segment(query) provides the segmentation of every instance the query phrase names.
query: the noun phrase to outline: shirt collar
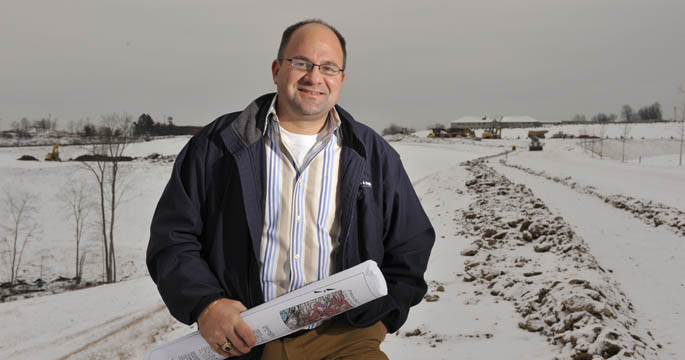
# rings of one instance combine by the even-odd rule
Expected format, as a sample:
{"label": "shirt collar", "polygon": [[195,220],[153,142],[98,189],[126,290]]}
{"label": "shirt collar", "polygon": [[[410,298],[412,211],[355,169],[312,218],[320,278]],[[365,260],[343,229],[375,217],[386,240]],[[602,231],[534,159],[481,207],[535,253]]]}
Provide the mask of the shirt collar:
{"label": "shirt collar", "polygon": [[[340,128],[341,122],[337,111],[334,106],[330,111],[326,123],[326,137],[331,134],[335,132],[340,134]],[[276,125],[280,125],[276,111],[275,107],[276,103],[277,95],[274,95],[266,115],[266,126],[264,126],[263,134],[261,135],[266,136],[268,127]]]}

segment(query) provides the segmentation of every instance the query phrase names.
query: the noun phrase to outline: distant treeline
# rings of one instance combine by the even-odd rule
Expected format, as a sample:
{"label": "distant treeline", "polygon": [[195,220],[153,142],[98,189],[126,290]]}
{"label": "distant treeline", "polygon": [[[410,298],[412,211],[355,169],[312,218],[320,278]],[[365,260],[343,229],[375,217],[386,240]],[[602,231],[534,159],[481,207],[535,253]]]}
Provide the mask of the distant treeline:
{"label": "distant treeline", "polygon": [[[636,113],[631,106],[627,104],[623,105],[620,112],[620,116],[614,113],[606,114],[601,112],[591,117],[591,122],[597,123],[622,122],[654,122],[663,121],[661,106],[658,101],[653,104],[641,107]],[[587,120],[584,114],[575,114],[570,122],[575,123],[586,123]]]}
{"label": "distant treeline", "polygon": [[150,115],[144,113],[139,116],[137,121],[133,125],[133,136],[158,136],[181,135],[193,135],[202,128],[198,126],[175,126],[172,118],[168,116],[166,124],[154,121]]}
{"label": "distant treeline", "polygon": [[[49,117],[31,121],[31,120],[24,118],[11,124],[12,130],[2,132],[2,137],[7,138],[31,138],[37,135],[62,136],[73,135],[79,135],[83,137],[107,136],[112,135],[120,136],[125,134],[107,134],[108,130],[107,126],[93,124],[89,118],[69,122],[66,131],[56,130],[58,119]],[[130,116],[126,115],[125,119],[131,125],[126,127],[127,136],[140,137],[166,136],[181,135],[193,135],[201,129],[201,126],[176,126],[173,121],[173,117],[167,117],[166,122],[155,122],[149,114],[142,113],[135,122]]]}

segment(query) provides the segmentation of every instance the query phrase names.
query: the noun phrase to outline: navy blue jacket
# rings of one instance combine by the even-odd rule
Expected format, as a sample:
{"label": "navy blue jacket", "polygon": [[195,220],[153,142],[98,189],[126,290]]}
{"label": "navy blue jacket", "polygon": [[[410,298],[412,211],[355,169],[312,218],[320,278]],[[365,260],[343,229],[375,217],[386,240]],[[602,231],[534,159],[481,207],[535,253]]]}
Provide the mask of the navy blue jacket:
{"label": "navy blue jacket", "polygon": [[[259,257],[265,205],[265,148],[262,134],[270,102],[275,94],[267,94],[257,99],[242,111],[222,116],[193,136],[177,157],[172,174],[155,211],[147,253],[147,265],[151,276],[172,315],[183,323],[192,324],[203,309],[214,300],[225,297],[241,301],[248,309],[264,302],[259,279]],[[435,236],[434,231],[415,193],[396,151],[374,131],[354,120],[350,114],[336,105],[340,117],[343,142],[340,161],[341,243],[337,261],[342,271],[371,258],[378,263],[388,285],[388,295],[347,312],[344,316],[352,326],[365,327],[382,320],[389,332],[395,332],[406,320],[410,307],[420,302],[428,287],[423,277]]]}

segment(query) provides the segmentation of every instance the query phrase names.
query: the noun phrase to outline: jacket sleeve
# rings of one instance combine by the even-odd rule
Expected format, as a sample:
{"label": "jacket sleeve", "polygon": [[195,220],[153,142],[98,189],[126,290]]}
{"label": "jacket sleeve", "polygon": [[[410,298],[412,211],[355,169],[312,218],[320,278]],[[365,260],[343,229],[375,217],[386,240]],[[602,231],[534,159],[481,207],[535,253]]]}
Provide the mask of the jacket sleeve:
{"label": "jacket sleeve", "polygon": [[222,287],[206,261],[202,258],[203,238],[203,214],[205,170],[205,161],[208,145],[194,136],[179,154],[175,162],[170,179],[163,192],[158,204],[152,221],[146,259],[148,270],[171,314],[180,321],[186,324],[192,324],[203,309],[212,301],[229,295]]}
{"label": "jacket sleeve", "polygon": [[385,277],[388,287],[387,308],[393,309],[382,319],[389,332],[393,332],[399,329],[408,317],[409,308],[419,303],[427,291],[427,285],[423,276],[426,270],[430,252],[435,240],[435,232],[415,192],[408,176],[400,161],[398,155],[396,164],[389,167],[390,172],[384,181],[384,202],[383,206],[384,228],[384,252],[381,270]]}

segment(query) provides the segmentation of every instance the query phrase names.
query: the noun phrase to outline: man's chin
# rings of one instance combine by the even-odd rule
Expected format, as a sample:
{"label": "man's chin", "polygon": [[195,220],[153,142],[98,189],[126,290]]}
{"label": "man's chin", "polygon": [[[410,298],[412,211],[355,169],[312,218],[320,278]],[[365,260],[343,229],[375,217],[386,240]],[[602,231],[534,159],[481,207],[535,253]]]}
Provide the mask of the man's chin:
{"label": "man's chin", "polygon": [[330,107],[320,105],[315,107],[309,106],[301,106],[299,107],[300,113],[301,115],[309,117],[313,117],[318,115],[322,115],[326,114],[330,111]]}

